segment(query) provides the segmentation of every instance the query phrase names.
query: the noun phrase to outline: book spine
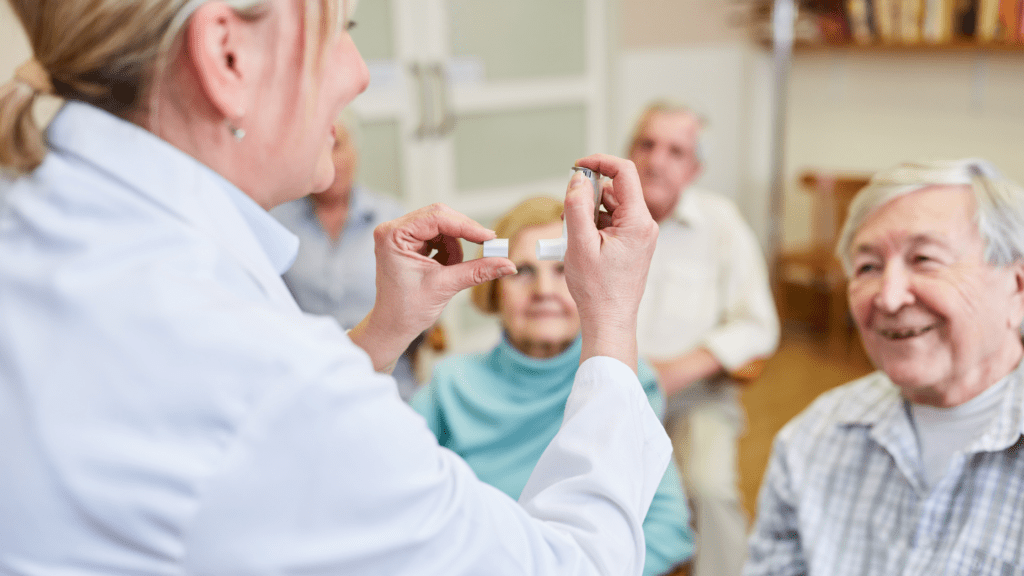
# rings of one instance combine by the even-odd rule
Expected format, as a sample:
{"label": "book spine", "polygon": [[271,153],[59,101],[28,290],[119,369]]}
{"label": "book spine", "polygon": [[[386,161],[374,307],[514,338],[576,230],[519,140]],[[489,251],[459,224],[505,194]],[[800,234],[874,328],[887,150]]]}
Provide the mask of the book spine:
{"label": "book spine", "polygon": [[868,0],[847,0],[847,10],[852,36],[855,42],[859,44],[868,44],[872,41],[872,36],[868,18]]}
{"label": "book spine", "polygon": [[975,33],[976,40],[982,42],[993,42],[996,38],[998,27],[1000,7],[999,0],[980,0]]}

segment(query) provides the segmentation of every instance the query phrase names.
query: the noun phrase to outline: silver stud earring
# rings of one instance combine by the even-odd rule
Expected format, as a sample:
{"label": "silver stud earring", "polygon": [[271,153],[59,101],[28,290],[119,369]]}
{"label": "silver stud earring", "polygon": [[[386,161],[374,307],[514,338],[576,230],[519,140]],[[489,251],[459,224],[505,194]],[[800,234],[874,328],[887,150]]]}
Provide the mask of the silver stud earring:
{"label": "silver stud earring", "polygon": [[232,123],[228,122],[227,125],[228,128],[235,140],[239,142],[243,140],[246,134],[245,130],[241,128],[234,126]]}

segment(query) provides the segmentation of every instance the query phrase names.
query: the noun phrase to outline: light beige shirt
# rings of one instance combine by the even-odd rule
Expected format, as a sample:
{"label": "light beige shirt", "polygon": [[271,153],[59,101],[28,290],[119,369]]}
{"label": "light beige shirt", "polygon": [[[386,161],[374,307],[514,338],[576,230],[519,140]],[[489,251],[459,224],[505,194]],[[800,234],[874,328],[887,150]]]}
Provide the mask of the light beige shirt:
{"label": "light beige shirt", "polygon": [[[658,360],[674,357],[698,347],[706,347],[727,370],[733,370],[758,357],[770,354],[778,346],[779,322],[769,285],[765,261],[756,238],[733,202],[723,196],[690,188],[683,195],[674,215],[661,223],[657,247],[652,260],[645,294],[640,306],[638,322],[638,342],[641,356]],[[681,394],[689,398],[713,391],[708,386],[695,386]],[[678,393],[669,401],[669,409],[679,404]]]}

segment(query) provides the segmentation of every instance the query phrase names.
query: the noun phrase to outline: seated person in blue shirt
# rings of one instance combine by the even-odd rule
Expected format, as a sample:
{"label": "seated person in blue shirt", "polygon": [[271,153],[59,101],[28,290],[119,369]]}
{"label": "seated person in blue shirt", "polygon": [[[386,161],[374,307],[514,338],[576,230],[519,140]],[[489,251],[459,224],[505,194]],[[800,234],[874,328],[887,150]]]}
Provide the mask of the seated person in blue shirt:
{"label": "seated person in blue shirt", "polygon": [[[497,347],[487,353],[455,356],[436,365],[433,380],[413,397],[411,405],[422,414],[442,445],[454,451],[465,459],[481,479],[517,499],[540,456],[561,425],[566,402],[579,364],[581,350],[580,317],[568,289],[562,261],[538,261],[535,252],[536,240],[561,236],[563,203],[549,198],[532,198],[521,203],[499,220],[495,228],[498,238],[510,238],[509,258],[516,264],[519,273],[504,279],[475,286],[472,293],[474,304],[484,312],[499,315],[504,335]],[[643,524],[646,541],[645,576],[659,575],[688,560],[693,552],[693,535],[689,526],[689,513],[677,469],[670,465],[660,485]],[[651,367],[641,361],[638,373],[651,405],[660,416],[665,404]]]}
{"label": "seated person in blue shirt", "polygon": [[[331,158],[335,167],[335,179],[329,188],[274,208],[270,213],[300,239],[298,254],[291,268],[283,274],[284,281],[301,309],[308,313],[334,317],[344,329],[350,329],[360,322],[373,307],[376,294],[374,245],[373,230],[380,224],[400,217],[405,211],[399,202],[377,194],[354,182],[358,164],[357,143],[353,133],[355,122],[351,115],[344,114],[333,124],[336,137]],[[415,352],[424,338],[421,334],[400,358],[393,372],[402,398],[408,399],[417,388],[414,363]]]}

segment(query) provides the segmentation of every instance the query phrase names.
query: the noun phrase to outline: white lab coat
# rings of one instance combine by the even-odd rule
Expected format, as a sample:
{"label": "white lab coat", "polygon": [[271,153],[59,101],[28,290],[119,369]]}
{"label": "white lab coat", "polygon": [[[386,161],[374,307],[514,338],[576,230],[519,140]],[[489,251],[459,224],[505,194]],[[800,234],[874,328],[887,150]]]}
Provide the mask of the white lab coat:
{"label": "white lab coat", "polygon": [[519,503],[476,479],[464,461],[439,446],[421,418],[401,401],[391,377],[375,373],[367,356],[329,319],[301,314],[279,277],[295,254],[295,239],[231,183],[150,133],[85,104],[71,102],[58,115],[48,131],[52,151],[39,169],[11,185],[0,213],[0,574],[445,574],[640,574],[644,555],[642,521],[669,459],[670,445],[635,376],[624,364],[608,358],[592,358],[580,368],[562,429],[541,460]]}

